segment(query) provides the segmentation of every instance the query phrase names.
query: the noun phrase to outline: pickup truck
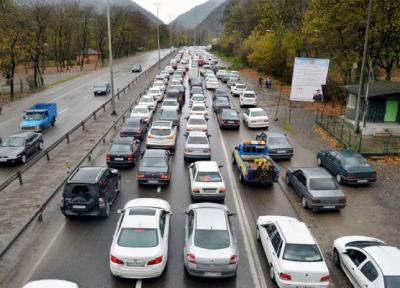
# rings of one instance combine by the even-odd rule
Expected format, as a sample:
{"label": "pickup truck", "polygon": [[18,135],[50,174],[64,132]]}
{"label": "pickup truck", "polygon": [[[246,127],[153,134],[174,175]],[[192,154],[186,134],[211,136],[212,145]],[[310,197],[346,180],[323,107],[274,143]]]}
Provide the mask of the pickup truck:
{"label": "pickup truck", "polygon": [[274,182],[278,182],[279,176],[279,168],[268,154],[268,149],[264,141],[245,141],[236,146],[232,154],[232,164],[237,166],[239,170],[241,183],[251,183],[265,185],[271,184]]}
{"label": "pickup truck", "polygon": [[38,103],[27,109],[24,113],[23,119],[19,126],[21,131],[30,131],[41,132],[49,126],[54,126],[56,121],[57,113],[57,103]]}

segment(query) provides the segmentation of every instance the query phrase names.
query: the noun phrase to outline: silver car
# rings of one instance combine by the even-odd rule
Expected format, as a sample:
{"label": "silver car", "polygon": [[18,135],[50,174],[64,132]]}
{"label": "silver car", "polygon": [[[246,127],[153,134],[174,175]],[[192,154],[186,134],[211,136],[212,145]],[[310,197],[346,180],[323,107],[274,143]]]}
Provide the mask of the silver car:
{"label": "silver car", "polygon": [[210,203],[200,203],[190,205],[186,212],[184,259],[185,268],[190,275],[201,277],[216,278],[233,277],[236,273],[238,265],[239,253],[237,246],[237,242],[231,222],[229,218],[233,215],[225,205]]}
{"label": "silver car", "polygon": [[313,212],[321,210],[336,210],[343,209],[346,204],[346,198],[344,194],[338,186],[334,178],[323,168],[289,168],[286,173],[286,181],[288,185],[292,186],[296,193],[301,197],[303,208],[310,208]]}
{"label": "silver car", "polygon": [[210,136],[204,132],[198,131],[193,131],[188,134],[185,135],[187,135],[187,139],[185,143],[184,154],[184,158],[187,159],[204,159],[208,160],[211,159],[211,148],[210,143],[208,137]]}

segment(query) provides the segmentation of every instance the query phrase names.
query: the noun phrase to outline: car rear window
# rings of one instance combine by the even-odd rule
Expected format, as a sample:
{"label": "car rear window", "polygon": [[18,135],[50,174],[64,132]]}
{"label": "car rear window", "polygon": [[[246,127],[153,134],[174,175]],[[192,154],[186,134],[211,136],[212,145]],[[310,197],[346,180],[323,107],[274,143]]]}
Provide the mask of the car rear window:
{"label": "car rear window", "polygon": [[265,111],[252,111],[251,113],[251,117],[260,117],[267,116],[267,115]]}
{"label": "car rear window", "polygon": [[177,106],[177,102],[175,101],[164,101],[163,106]]}
{"label": "car rear window", "polygon": [[198,172],[196,178],[195,182],[209,182],[207,183],[214,182],[221,182],[222,180],[221,176],[219,172]]}
{"label": "car rear window", "polygon": [[314,179],[310,179],[310,181],[309,186],[310,190],[335,190],[339,188],[333,178],[312,178]]}
{"label": "car rear window", "polygon": [[235,84],[236,88],[240,89],[244,89],[247,87],[243,84],[236,84],[236,86]]}
{"label": "car rear window", "polygon": [[192,109],[192,111],[205,111],[205,107],[203,106],[193,106]]}
{"label": "car rear window", "polygon": [[141,166],[146,167],[167,167],[168,165],[165,158],[157,157],[143,157],[141,161]]}
{"label": "car rear window", "polygon": [[161,117],[162,118],[173,118],[178,117],[178,112],[173,110],[166,110],[162,112]]}
{"label": "car rear window", "polygon": [[188,124],[193,125],[204,125],[206,124],[206,120],[204,119],[189,119]]}
{"label": "car rear window", "polygon": [[126,121],[123,125],[123,127],[127,127],[134,128],[140,127],[140,122],[138,121]]}
{"label": "car rear window", "polygon": [[283,255],[284,260],[300,262],[318,262],[323,261],[321,254],[317,245],[313,244],[287,244],[286,243],[285,248]]}
{"label": "car rear window", "polygon": [[150,133],[153,135],[158,136],[166,136],[170,134],[171,133],[171,129],[164,129],[156,128],[152,128]]}
{"label": "car rear window", "polygon": [[205,137],[196,136],[192,136],[188,138],[188,144],[208,144],[208,139]]}
{"label": "car rear window", "polygon": [[222,117],[224,118],[233,119],[239,119],[238,113],[235,111],[223,111],[222,113]]}
{"label": "car rear window", "polygon": [[122,228],[118,240],[118,245],[123,247],[140,248],[145,248],[154,247],[158,245],[158,240],[157,229],[131,228]]}
{"label": "car rear window", "polygon": [[354,157],[349,157],[345,158],[344,163],[345,166],[349,168],[352,167],[362,167],[369,166],[369,165],[365,158],[364,158],[360,156],[352,156]]}
{"label": "car rear window", "polygon": [[226,230],[196,230],[195,232],[194,239],[194,243],[196,247],[212,250],[222,249],[230,247],[230,241],[229,232]]}
{"label": "car rear window", "polygon": [[244,94],[243,97],[246,98],[254,98],[257,96],[254,94],[248,93],[250,94]]}
{"label": "car rear window", "polygon": [[400,287],[400,275],[398,276],[384,276],[385,284],[385,288],[396,288]]}
{"label": "car rear window", "polygon": [[110,148],[110,152],[131,152],[131,146],[128,144],[112,144]]}
{"label": "car rear window", "polygon": [[192,99],[194,101],[204,101],[204,96],[193,96]]}
{"label": "car rear window", "polygon": [[268,144],[273,145],[289,145],[289,144],[286,138],[284,137],[269,137],[268,140]]}
{"label": "car rear window", "polygon": [[148,113],[148,109],[146,108],[134,108],[132,111],[132,113],[148,114],[146,113]]}

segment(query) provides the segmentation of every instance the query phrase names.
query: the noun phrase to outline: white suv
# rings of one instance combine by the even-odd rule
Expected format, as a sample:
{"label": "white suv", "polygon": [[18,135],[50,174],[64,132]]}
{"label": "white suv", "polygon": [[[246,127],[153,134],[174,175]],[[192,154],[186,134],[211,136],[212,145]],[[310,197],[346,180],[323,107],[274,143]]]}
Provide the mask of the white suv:
{"label": "white suv", "polygon": [[285,288],[294,287],[301,287],[320,288],[329,286],[329,271],[325,262],[319,246],[311,233],[305,224],[292,217],[280,216],[260,216],[257,220],[257,240],[261,243],[267,258],[270,270],[269,273],[271,280],[276,281],[278,287]]}
{"label": "white suv", "polygon": [[243,90],[241,94],[240,95],[239,101],[240,107],[248,106],[255,107],[257,106],[257,97],[255,92],[253,91],[247,90]]}
{"label": "white suv", "polygon": [[235,84],[231,86],[231,94],[234,96],[239,96],[242,92],[242,91],[246,90],[246,85],[242,83],[236,82]]}

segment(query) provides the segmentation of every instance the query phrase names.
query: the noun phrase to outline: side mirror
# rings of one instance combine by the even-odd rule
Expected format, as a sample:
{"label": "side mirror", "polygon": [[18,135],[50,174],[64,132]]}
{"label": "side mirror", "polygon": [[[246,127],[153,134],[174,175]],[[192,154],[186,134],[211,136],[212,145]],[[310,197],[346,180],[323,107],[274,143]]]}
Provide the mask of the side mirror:
{"label": "side mirror", "polygon": [[121,214],[125,212],[125,209],[118,209],[117,212],[117,214]]}
{"label": "side mirror", "polygon": [[236,216],[236,213],[232,212],[229,211],[228,214],[229,218],[231,216]]}
{"label": "side mirror", "polygon": [[194,162],[190,164],[189,163],[188,168],[190,168],[194,167],[195,163]]}
{"label": "side mirror", "polygon": [[219,168],[223,168],[225,166],[221,165],[218,165]]}
{"label": "side mirror", "polygon": [[346,249],[342,251],[343,256],[344,255],[348,254],[348,250]]}

